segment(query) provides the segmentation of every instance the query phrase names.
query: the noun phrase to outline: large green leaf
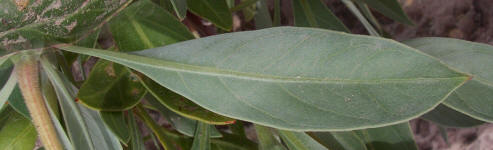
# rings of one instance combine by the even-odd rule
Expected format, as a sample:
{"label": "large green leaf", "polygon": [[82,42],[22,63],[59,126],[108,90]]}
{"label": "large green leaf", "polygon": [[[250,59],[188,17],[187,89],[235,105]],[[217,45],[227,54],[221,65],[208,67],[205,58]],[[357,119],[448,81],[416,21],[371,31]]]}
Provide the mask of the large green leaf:
{"label": "large green leaf", "polygon": [[291,131],[279,130],[279,133],[282,139],[287,146],[290,150],[328,150],[328,149],[319,143],[307,134],[303,132],[297,132]]}
{"label": "large green leaf", "polygon": [[[156,99],[158,101],[168,109],[182,116],[186,117],[190,119],[197,120],[211,124],[224,125],[229,124],[235,120],[233,119],[219,115],[206,109],[205,109],[184,97],[162,86],[157,83],[146,77],[140,77],[143,84],[147,89]],[[159,107],[158,105],[154,107]]]}
{"label": "large green leaf", "polygon": [[448,65],[460,71],[469,73],[473,76],[472,80],[468,82],[456,90],[444,103],[447,106],[477,119],[489,122],[493,122],[493,95],[493,64],[493,47],[489,45],[448,38],[419,38],[403,42],[422,51],[439,59]]}
{"label": "large green leaf", "polygon": [[31,123],[31,121],[15,111],[10,107],[5,108],[0,114],[0,149],[5,150],[32,150],[35,145],[37,137],[37,133],[34,126]]}
{"label": "large green leaf", "polygon": [[457,111],[442,104],[441,104],[431,111],[420,117],[424,118],[423,119],[431,121],[445,127],[464,128],[472,127],[480,125],[485,123],[485,122],[469,117],[469,116]]}
{"label": "large green leaf", "polygon": [[403,122],[421,115],[436,106],[455,89],[470,77],[454,71],[433,58],[405,45],[386,39],[308,28],[281,27],[261,30],[218,35],[184,42],[164,47],[141,51],[130,54],[70,46],[58,47],[65,50],[98,57],[119,63],[141,72],[160,84],[210,110],[223,115],[272,127],[294,130],[339,131],[383,126]]}
{"label": "large green leaf", "polygon": [[317,132],[309,133],[310,136],[326,147],[331,150],[367,150],[365,143],[354,131],[346,131],[344,132]]}
{"label": "large green leaf", "polygon": [[412,25],[413,25],[413,23],[402,9],[398,1],[396,0],[355,0],[357,1],[364,2],[370,6],[371,7],[378,11],[382,14],[390,18],[405,24]]}
{"label": "large green leaf", "polygon": [[293,13],[296,26],[303,27],[316,27],[346,32],[350,32],[341,21],[327,8],[326,4],[319,0],[292,0],[293,8]]}
{"label": "large green leaf", "polygon": [[74,1],[52,0],[40,0],[36,1],[24,0],[0,0],[1,5],[0,8],[0,21],[2,24],[0,27],[0,41],[4,41],[0,45],[0,57],[5,49],[7,53],[14,51],[19,50],[43,47],[47,46],[55,41],[69,42],[81,37],[85,36],[87,32],[97,27],[102,23],[110,18],[121,9],[125,8],[132,0],[114,0],[110,1],[102,0],[94,0],[88,1],[80,0]]}
{"label": "large green leaf", "polygon": [[77,96],[81,103],[93,109],[104,111],[118,111],[130,109],[139,103],[140,99],[145,95],[146,91],[136,76],[131,74],[127,68],[121,65],[115,64],[113,62],[102,60],[97,63],[93,68],[88,78],[81,87]]}
{"label": "large green leaf", "polygon": [[400,124],[377,128],[372,128],[363,130],[355,131],[358,136],[366,143],[368,150],[392,150],[396,149],[403,150],[418,150],[414,140],[413,134],[408,123],[402,123]]}
{"label": "large green leaf", "polygon": [[231,14],[227,4],[225,0],[187,0],[187,4],[191,12],[208,20],[214,24],[218,27],[224,30],[228,31],[232,29],[232,25],[233,23]]}

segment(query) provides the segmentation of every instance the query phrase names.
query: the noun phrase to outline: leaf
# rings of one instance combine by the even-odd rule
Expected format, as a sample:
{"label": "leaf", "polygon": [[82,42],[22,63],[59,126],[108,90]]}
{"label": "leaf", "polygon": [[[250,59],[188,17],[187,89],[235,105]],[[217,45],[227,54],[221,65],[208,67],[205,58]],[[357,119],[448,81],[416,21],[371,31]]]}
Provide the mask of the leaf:
{"label": "leaf", "polygon": [[396,0],[355,0],[364,2],[370,6],[372,8],[373,8],[378,11],[382,14],[392,19],[405,24],[410,25],[414,25],[414,23],[413,23],[402,9],[398,1]]}
{"label": "leaf", "polygon": [[274,11],[273,22],[273,26],[276,27],[281,25],[281,13],[280,0],[274,0]]}
{"label": "leaf", "polygon": [[265,0],[261,0],[256,3],[257,12],[255,15],[255,25],[256,29],[260,29],[272,27],[273,22],[272,21],[269,10],[268,11],[268,6]]}
{"label": "leaf", "polygon": [[[157,100],[153,97],[150,96],[146,97],[147,101],[159,111],[173,126],[177,131],[187,136],[192,137],[194,136],[196,128],[195,129],[197,122],[196,120],[189,119],[180,115],[175,113],[167,108]],[[222,137],[222,134],[213,127],[210,128],[211,132],[210,136],[211,138],[215,138]],[[179,100],[173,99],[173,101],[177,101]]]}
{"label": "leaf", "polygon": [[329,150],[316,141],[304,132],[297,132],[293,131],[279,130],[279,133],[282,139],[287,146],[290,150]]}
{"label": "leaf", "polygon": [[191,101],[186,98],[171,91],[148,78],[141,76],[141,82],[146,88],[156,99],[158,101],[168,109],[180,115],[188,118],[193,120],[197,120],[209,123],[210,124],[222,125],[229,124],[235,120],[233,119],[222,116],[203,108]]}
{"label": "leaf", "polygon": [[129,126],[130,130],[129,130],[131,137],[132,135],[129,145],[130,150],[145,150],[145,144],[141,137],[141,133],[138,126],[133,114],[134,113],[129,113]]}
{"label": "leaf", "polygon": [[93,68],[86,81],[83,83],[77,96],[81,103],[93,109],[103,111],[121,111],[130,109],[140,102],[140,100],[146,92],[145,88],[140,82],[136,76],[131,74],[127,68],[121,65],[116,65],[112,62],[102,60],[104,61],[98,61]]}
{"label": "leaf", "polygon": [[158,139],[163,148],[167,150],[182,149],[190,149],[189,145],[192,144],[187,140],[188,139],[181,136],[173,134],[163,128],[162,128],[155,122],[152,119],[142,107],[142,106],[139,105],[133,109],[136,114],[150,129]]}
{"label": "leaf", "polygon": [[34,126],[32,125],[30,120],[25,118],[20,114],[15,112],[12,108],[8,107],[0,113],[0,149],[5,150],[30,150],[34,149],[37,137],[37,133]]}
{"label": "leaf", "polygon": [[403,42],[406,44],[416,48],[426,53],[439,59],[448,65],[462,72],[468,73],[472,75],[472,79],[459,88],[444,101],[445,105],[460,112],[468,115],[476,119],[488,122],[493,122],[493,97],[493,65],[487,65],[489,64],[493,64],[493,47],[489,45],[448,38],[420,38],[411,40]]}
{"label": "leaf", "polygon": [[342,0],[342,1],[348,8],[358,19],[363,25],[367,31],[370,35],[380,37],[380,33],[378,32],[377,31],[367,19],[351,0]]}
{"label": "leaf", "polygon": [[127,144],[129,143],[131,136],[129,130],[130,130],[127,125],[125,120],[124,115],[122,111],[116,112],[100,111],[102,112],[99,112],[101,118],[108,129],[110,129],[115,136],[118,137],[119,140],[126,145]]}
{"label": "leaf", "polygon": [[123,11],[120,15],[114,18],[110,23],[110,30],[114,38],[116,44],[119,48],[120,51],[128,52],[131,51],[147,49],[170,44],[186,40],[193,39],[194,37],[183,24],[167,11],[148,0],[141,0],[136,2]]}
{"label": "leaf", "polygon": [[[0,109],[1,111],[4,105],[7,101],[14,90],[17,84],[17,80],[16,75],[14,75],[8,74],[10,75],[9,77],[5,76],[1,78],[0,79],[7,78],[7,80],[2,86],[2,88],[0,88]],[[0,75],[1,74],[3,73],[2,70],[0,70]],[[12,73],[11,70],[10,72]]]}
{"label": "leaf", "polygon": [[41,64],[47,76],[55,87],[55,90],[59,100],[61,110],[67,131],[69,137],[73,144],[75,149],[80,150],[94,150],[95,148],[91,137],[89,133],[89,129],[81,113],[79,106],[74,102],[75,98],[74,93],[70,90],[73,88],[68,80],[59,72],[55,68],[51,62],[45,57],[41,57]]}
{"label": "leaf", "polygon": [[8,60],[10,59],[3,59],[5,60],[0,60],[0,90],[2,90],[5,86],[5,85],[8,81],[11,76],[13,68],[13,63],[10,63],[12,62]]}
{"label": "leaf", "polygon": [[170,1],[173,6],[175,13],[179,19],[180,20],[184,20],[186,16],[187,10],[187,4],[186,0],[170,0]]}
{"label": "leaf", "polygon": [[197,122],[194,138],[191,150],[210,150],[211,148],[211,144],[209,139],[210,137],[210,125],[203,123],[199,121],[200,122]]}
{"label": "leaf", "polygon": [[259,150],[286,150],[282,144],[276,139],[272,133],[271,129],[267,127],[259,125],[254,125],[259,143]]}
{"label": "leaf", "polygon": [[25,101],[20,88],[18,84],[16,84],[15,87],[12,92],[8,98],[9,105],[16,111],[28,119],[31,120],[31,117],[28,109],[25,103]]}
{"label": "leaf", "polygon": [[304,27],[315,27],[328,29],[340,31],[345,32],[350,32],[348,28],[327,8],[326,4],[319,0],[292,0],[293,13],[294,17],[295,26]]}
{"label": "leaf", "polygon": [[417,117],[430,110],[441,102],[452,91],[468,79],[467,75],[453,71],[433,58],[414,49],[387,39],[333,32],[325,30],[305,28],[281,27],[261,30],[218,35],[179,43],[164,47],[141,51],[129,54],[70,46],[58,47],[64,50],[98,57],[119,63],[143,73],[151,79],[207,109],[222,115],[276,128],[303,131],[341,131],[384,126],[401,122]]}
{"label": "leaf", "polygon": [[346,131],[344,132],[317,132],[309,133],[310,136],[326,147],[331,150],[367,150],[365,143],[354,131]]}
{"label": "leaf", "polygon": [[227,4],[225,0],[187,0],[187,4],[191,12],[208,20],[214,24],[218,27],[224,30],[228,31],[232,29],[232,16],[230,12]]}
{"label": "leaf", "polygon": [[445,127],[462,128],[467,128],[477,126],[485,123],[485,122],[472,118],[464,114],[446,106],[442,104],[441,104],[431,111],[421,116],[423,119],[431,121]]}
{"label": "leaf", "polygon": [[98,112],[92,110],[82,106],[82,105],[78,104],[78,106],[84,119],[87,126],[90,129],[89,132],[91,138],[95,149],[98,150],[121,150],[123,149],[120,143],[118,138],[112,134],[110,130],[104,125],[103,121],[98,113]]}
{"label": "leaf", "polygon": [[390,150],[394,149],[405,150],[418,150],[413,138],[413,134],[410,128],[409,123],[402,123],[400,124],[377,128],[372,128],[363,130],[355,131],[365,142],[367,146],[368,150]]}
{"label": "leaf", "polygon": [[112,17],[114,13],[118,13],[122,9],[132,2],[131,0],[116,0],[108,1],[102,0],[80,1],[47,0],[39,1],[32,1],[24,0],[20,1],[6,0],[1,0],[2,8],[0,12],[0,22],[4,22],[0,28],[0,41],[4,41],[0,45],[0,55],[3,55],[1,51],[8,53],[19,50],[46,47],[58,41],[65,42],[70,42],[83,37],[90,32]]}
{"label": "leaf", "polygon": [[242,2],[238,5],[235,6],[230,9],[231,12],[234,12],[245,9],[246,8],[253,5],[254,4],[258,1],[260,0],[242,0]]}

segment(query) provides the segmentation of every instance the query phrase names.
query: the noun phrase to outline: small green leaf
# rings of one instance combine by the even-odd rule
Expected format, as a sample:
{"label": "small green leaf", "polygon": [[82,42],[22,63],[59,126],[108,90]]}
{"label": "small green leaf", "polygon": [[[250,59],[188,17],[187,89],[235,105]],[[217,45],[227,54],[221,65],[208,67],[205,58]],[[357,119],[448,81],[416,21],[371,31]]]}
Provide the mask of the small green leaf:
{"label": "small green leaf", "polygon": [[123,53],[71,46],[61,47],[61,49],[107,59],[139,71],[158,83],[190,100],[204,108],[222,115],[271,127],[302,131],[343,131],[385,126],[409,120],[418,117],[438,105],[454,90],[468,79],[468,75],[452,70],[434,58],[417,50],[391,40],[387,39],[309,28],[279,27],[260,30],[225,34],[187,41],[163,47],[130,53]]}
{"label": "small green leaf", "polygon": [[368,5],[378,11],[382,14],[392,19],[405,24],[409,25],[413,25],[415,23],[413,23],[402,9],[398,1],[396,0],[355,0],[358,1],[364,2]]}
{"label": "small green leaf", "polygon": [[391,150],[395,149],[404,150],[418,150],[414,140],[413,134],[410,128],[409,123],[403,123],[395,125],[377,128],[373,128],[355,131],[358,136],[365,141],[368,150]]}
{"label": "small green leaf", "polygon": [[259,125],[254,125],[259,143],[259,150],[286,150],[286,149],[276,138],[269,127],[267,127]]}
{"label": "small green leaf", "polygon": [[193,39],[194,37],[183,24],[176,19],[172,14],[148,0],[141,0],[136,2],[123,11],[122,13],[113,19],[110,23],[110,30],[119,49],[119,51],[127,52],[131,51],[147,49],[170,44],[186,40]]}
{"label": "small green leaf", "polygon": [[270,13],[268,9],[268,6],[265,0],[261,0],[256,3],[257,12],[255,15],[255,25],[256,29],[260,29],[272,27],[273,22],[272,21]]}
{"label": "small green leaf", "polygon": [[288,131],[284,130],[279,130],[279,133],[282,139],[287,146],[290,150],[329,150],[311,137],[310,136],[303,132]]}
{"label": "small green leaf", "polygon": [[166,106],[166,108],[180,115],[188,118],[193,120],[197,120],[205,122],[212,124],[222,125],[229,124],[235,120],[233,119],[219,115],[206,109],[205,109],[184,97],[173,92],[146,77],[142,76],[141,79],[142,83],[146,88],[156,99],[162,105]]}
{"label": "small green leaf", "polygon": [[32,150],[35,145],[37,137],[37,133],[34,126],[32,125],[30,120],[26,118],[9,107],[6,107],[0,114],[0,149],[5,150]]}
{"label": "small green leaf", "polygon": [[210,125],[203,123],[199,121],[200,122],[197,122],[194,138],[194,139],[191,150],[211,150],[210,135]]}
{"label": "small green leaf", "polygon": [[235,6],[230,9],[231,12],[235,12],[237,11],[242,10],[253,5],[254,4],[258,1],[260,0],[242,0],[240,4]]}
{"label": "small green leaf", "polygon": [[344,131],[342,132],[317,132],[309,133],[310,137],[311,136],[320,143],[326,147],[331,150],[367,150],[365,143],[354,131]]}
{"label": "small green leaf", "polygon": [[445,105],[462,113],[464,113],[476,119],[489,122],[493,122],[493,95],[493,64],[493,46],[456,39],[444,38],[421,38],[405,41],[404,43],[420,50],[443,61],[446,64],[462,72],[472,74],[472,79],[451,94],[444,103]]}
{"label": "small green leaf", "polygon": [[104,111],[102,111],[99,113],[101,118],[105,124],[108,129],[110,129],[115,136],[117,136],[120,141],[125,144],[129,144],[127,143],[129,142],[131,137],[128,126],[127,125],[124,117],[124,113],[122,111],[112,112]]}
{"label": "small green leaf", "polygon": [[[485,123],[485,122],[472,118],[464,114],[446,106],[442,104],[441,104],[431,111],[421,116],[423,119],[431,121],[445,127],[462,128],[467,128],[477,126]],[[453,96],[449,96],[449,98],[451,97]]]}
{"label": "small green leaf", "polygon": [[0,57],[5,53],[9,53],[15,51],[27,49],[46,47],[59,41],[64,42],[71,42],[86,35],[106,21],[132,2],[132,0],[116,0],[108,1],[104,0],[78,1],[70,1],[52,0],[34,1],[24,0],[20,1],[6,0],[1,0],[2,8],[0,12],[0,21],[2,24],[0,27],[0,41],[4,41],[0,45]]}
{"label": "small green leaf", "polygon": [[232,25],[233,23],[231,14],[227,4],[225,0],[187,0],[187,4],[191,12],[208,20],[214,24],[218,27],[224,30],[228,31],[232,29]]}
{"label": "small green leaf", "polygon": [[[177,131],[187,136],[193,137],[195,133],[197,121],[182,116],[172,111],[167,108],[152,96],[147,96],[146,98],[148,102],[158,110],[173,126]],[[222,137],[222,135],[216,128],[212,127],[210,128],[211,132],[210,137],[213,138],[217,138]]]}
{"label": "small green leaf", "polygon": [[327,8],[326,4],[319,0],[292,0],[295,25],[301,27],[315,27],[328,29],[340,31],[345,32],[350,32],[348,28]]}
{"label": "small green leaf", "polygon": [[146,91],[144,87],[141,84],[138,78],[131,74],[127,68],[109,61],[100,60],[94,66],[86,81],[83,83],[77,96],[81,103],[93,109],[104,111],[118,111],[127,110],[133,107],[140,102],[141,98],[145,95]]}
{"label": "small green leaf", "polygon": [[30,120],[31,120],[31,117],[28,109],[25,103],[24,98],[21,91],[17,83],[15,86],[15,87],[12,92],[8,98],[9,105],[15,110],[22,115]]}

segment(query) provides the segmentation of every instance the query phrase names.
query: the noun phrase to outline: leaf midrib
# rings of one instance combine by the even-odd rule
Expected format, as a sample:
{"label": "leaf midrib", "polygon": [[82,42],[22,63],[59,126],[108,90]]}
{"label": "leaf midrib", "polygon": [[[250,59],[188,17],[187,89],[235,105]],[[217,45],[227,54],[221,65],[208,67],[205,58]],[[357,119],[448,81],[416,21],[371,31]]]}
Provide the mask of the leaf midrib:
{"label": "leaf midrib", "polygon": [[302,83],[333,83],[356,84],[369,84],[392,83],[410,83],[415,82],[445,80],[467,80],[469,77],[465,75],[463,76],[459,76],[436,78],[418,77],[414,78],[376,79],[340,79],[324,78],[302,77],[297,77],[279,76],[256,73],[249,73],[203,66],[192,65],[173,62],[154,58],[131,54],[100,50],[73,46],[63,46],[57,48],[72,52],[95,56],[128,66],[139,71],[140,69],[132,67],[128,65],[136,65],[162,69],[170,71],[183,72],[223,77],[229,77],[246,79],[251,80],[279,82]]}

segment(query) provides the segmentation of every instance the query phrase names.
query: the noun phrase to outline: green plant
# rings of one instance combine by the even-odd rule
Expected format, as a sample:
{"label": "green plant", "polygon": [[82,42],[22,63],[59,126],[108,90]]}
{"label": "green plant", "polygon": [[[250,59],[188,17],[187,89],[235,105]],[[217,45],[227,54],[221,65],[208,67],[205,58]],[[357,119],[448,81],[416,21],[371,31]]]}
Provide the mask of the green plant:
{"label": "green plant", "polygon": [[[380,37],[388,37],[370,11],[370,7],[399,22],[413,25],[395,0],[341,0],[362,23],[371,36],[349,34],[347,28],[320,0],[292,0],[295,27],[272,27],[281,25],[280,0],[273,0],[274,8],[272,17],[264,0],[244,0],[236,6],[233,0],[152,0],[74,1],[46,0],[36,1],[20,0],[12,1],[2,0],[0,8],[0,102],[0,149],[33,149],[38,134],[45,149],[79,149],[83,150],[118,149],[145,149],[144,141],[153,141],[157,148],[176,149],[343,149],[351,150],[379,149],[417,149],[407,121],[419,117],[436,122],[444,127],[470,127],[492,121],[493,72],[493,46],[447,38],[421,38],[400,42]],[[255,27],[262,30],[229,33],[233,27],[232,14],[241,10],[245,20],[254,20]],[[219,35],[198,38],[208,31],[194,20],[185,20],[190,12],[214,24]],[[248,139],[243,125],[248,122],[253,124],[258,141]],[[163,127],[154,120],[155,113],[169,121],[170,127]],[[140,132],[139,121],[152,133],[146,136]],[[97,42],[109,39],[114,42]],[[218,130],[214,125],[224,126]]]}

